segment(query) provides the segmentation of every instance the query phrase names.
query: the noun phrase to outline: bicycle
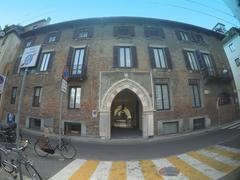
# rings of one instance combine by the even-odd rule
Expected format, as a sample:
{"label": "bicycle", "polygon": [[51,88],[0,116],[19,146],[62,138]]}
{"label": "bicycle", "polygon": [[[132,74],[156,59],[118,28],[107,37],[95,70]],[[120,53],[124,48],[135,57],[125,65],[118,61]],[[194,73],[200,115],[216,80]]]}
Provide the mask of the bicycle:
{"label": "bicycle", "polygon": [[58,142],[53,148],[53,146],[50,142],[48,137],[44,137],[42,136],[38,138],[34,145],[34,150],[37,155],[41,157],[45,157],[49,155],[49,154],[53,154],[57,151],[56,150],[60,151],[61,156],[62,156],[66,159],[73,159],[76,155],[76,150],[74,146],[72,146],[70,139],[68,142],[62,138],[61,139],[61,146],[60,148]]}
{"label": "bicycle", "polygon": [[[28,145],[29,141],[27,139],[24,144],[24,145],[17,149],[17,148],[6,149],[0,148],[0,153],[1,151],[0,158],[0,165],[7,173],[12,174],[14,171],[15,175],[14,178],[17,178],[17,174],[20,172],[20,168],[21,168],[24,175],[32,179],[33,180],[42,180],[41,176],[40,175],[33,165],[31,161],[23,154],[23,152],[26,148]],[[8,156],[13,152],[17,153],[17,158],[13,159],[9,159]],[[1,155],[4,154],[4,156]],[[23,167],[25,168],[22,168]]]}

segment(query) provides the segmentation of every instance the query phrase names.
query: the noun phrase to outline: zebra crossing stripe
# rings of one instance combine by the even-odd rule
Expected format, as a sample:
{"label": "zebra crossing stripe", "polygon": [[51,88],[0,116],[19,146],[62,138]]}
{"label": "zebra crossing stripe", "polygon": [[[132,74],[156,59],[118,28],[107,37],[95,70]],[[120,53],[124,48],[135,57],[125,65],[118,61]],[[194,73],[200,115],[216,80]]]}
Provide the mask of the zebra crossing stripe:
{"label": "zebra crossing stripe", "polygon": [[239,121],[234,123],[233,123],[222,128],[220,129],[226,129],[239,123],[240,123]]}
{"label": "zebra crossing stripe", "polygon": [[[152,161],[156,167],[157,171],[158,171],[163,168],[166,167],[176,167],[166,159],[155,159],[153,160]],[[171,180],[188,180],[189,178],[185,176],[180,172],[178,175],[179,176],[171,177]],[[166,180],[170,178],[168,177],[163,176],[163,179]]]}
{"label": "zebra crossing stripe", "polygon": [[141,169],[143,173],[144,179],[149,180],[153,180],[151,179],[155,180],[153,179],[163,180],[162,175],[161,177],[157,171],[156,167],[152,161],[150,160],[142,160],[141,162],[140,160]]}
{"label": "zebra crossing stripe", "polygon": [[196,159],[186,154],[181,154],[183,155],[178,155],[178,159],[179,158],[184,161],[191,166],[205,175],[211,178],[212,179],[218,179],[224,176],[225,175],[227,174],[222,172],[221,172],[205,164],[204,164]]}
{"label": "zebra crossing stripe", "polygon": [[190,153],[186,153],[189,155],[201,162],[219,171],[221,171],[227,173],[228,173],[235,169],[235,167],[231,166],[228,165],[215,160],[211,158],[209,158],[197,152],[188,152]]}
{"label": "zebra crossing stripe", "polygon": [[220,154],[220,155],[224,155],[223,156],[231,158],[231,159],[240,160],[240,154],[236,153],[235,153],[228,151],[215,147],[208,147],[203,149],[205,149],[205,150]]}
{"label": "zebra crossing stripe", "polygon": [[240,153],[240,149],[235,148],[231,147],[227,147],[222,145],[215,145],[215,147],[228,151],[235,153]]}
{"label": "zebra crossing stripe", "polygon": [[228,129],[232,129],[240,127],[240,123],[238,124],[237,124],[228,128]]}
{"label": "zebra crossing stripe", "polygon": [[110,169],[111,169],[112,163],[113,162],[105,161],[101,161],[92,175],[90,179],[93,180],[104,180],[108,177]]}
{"label": "zebra crossing stripe", "polygon": [[85,180],[86,179],[90,179],[91,176],[96,169],[99,163],[99,161],[94,161],[91,160],[87,161],[81,166],[80,167],[69,179],[70,180],[77,180],[81,179]]}
{"label": "zebra crossing stripe", "polygon": [[199,180],[210,180],[210,178],[203,173],[194,168],[186,162],[185,161],[180,159],[179,157],[175,156],[170,156],[172,157],[168,157],[167,160],[177,168],[186,176],[190,179]]}
{"label": "zebra crossing stripe", "polygon": [[143,172],[142,174],[141,168],[139,162],[140,161],[128,161],[127,164],[127,179],[131,180],[135,180],[144,179]]}
{"label": "zebra crossing stripe", "polygon": [[109,180],[118,180],[118,179],[122,180],[126,180],[127,176],[126,175],[126,163],[123,161],[115,161],[117,162],[112,162],[112,165],[108,179]]}
{"label": "zebra crossing stripe", "polygon": [[209,158],[215,159],[216,160],[225,164],[228,164],[229,166],[236,167],[240,166],[240,161],[234,160],[230,158],[223,156],[217,153],[212,152],[205,150],[202,149],[198,151],[197,152]]}
{"label": "zebra crossing stripe", "polygon": [[75,160],[70,163],[70,164],[65,167],[60,171],[48,180],[65,180],[67,179],[74,174],[74,172],[87,160],[79,159],[75,159]]}

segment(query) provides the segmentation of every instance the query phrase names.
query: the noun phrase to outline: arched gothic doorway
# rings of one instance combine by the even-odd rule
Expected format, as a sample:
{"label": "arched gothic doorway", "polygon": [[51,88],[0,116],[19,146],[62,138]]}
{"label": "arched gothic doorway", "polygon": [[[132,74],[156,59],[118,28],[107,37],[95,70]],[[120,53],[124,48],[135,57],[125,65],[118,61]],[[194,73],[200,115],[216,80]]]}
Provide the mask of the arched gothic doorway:
{"label": "arched gothic doorway", "polygon": [[100,96],[99,121],[99,134],[102,139],[110,139],[111,137],[111,124],[112,104],[114,104],[114,101],[121,91],[123,94],[128,95],[130,92],[135,94],[138,97],[136,97],[141,105],[141,113],[139,113],[139,117],[142,121],[143,122],[139,123],[139,130],[142,124],[142,136],[146,138],[154,135],[153,114],[154,109],[153,108],[153,100],[146,89],[138,83],[130,79],[125,78],[113,84],[112,85],[104,94],[102,98]]}

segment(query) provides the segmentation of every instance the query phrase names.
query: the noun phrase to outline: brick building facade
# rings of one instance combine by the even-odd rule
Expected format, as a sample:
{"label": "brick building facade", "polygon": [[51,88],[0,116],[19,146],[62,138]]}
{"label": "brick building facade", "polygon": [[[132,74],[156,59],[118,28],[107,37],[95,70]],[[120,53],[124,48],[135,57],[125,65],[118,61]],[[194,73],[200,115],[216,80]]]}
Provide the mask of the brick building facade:
{"label": "brick building facade", "polygon": [[[235,120],[236,116],[236,110],[234,88],[228,63],[221,44],[222,35],[207,29],[177,22],[148,18],[113,17],[109,18],[94,18],[71,21],[50,25],[29,31],[21,34],[22,42],[15,61],[12,65],[12,71],[8,77],[6,101],[4,108],[5,114],[1,119],[6,119],[6,112],[16,113],[17,106],[21,83],[22,71],[18,68],[22,53],[27,46],[41,45],[41,50],[36,67],[30,68],[27,76],[20,120],[23,127],[42,131],[45,126],[57,133],[59,125],[60,87],[63,68],[67,65],[70,73],[67,92],[63,97],[63,108],[61,125],[65,134],[76,134],[91,137],[111,138],[112,133],[117,130],[130,129],[139,131],[143,137],[147,137],[173,133],[179,133],[217,125]],[[12,97],[13,91],[17,91],[16,98]]]}

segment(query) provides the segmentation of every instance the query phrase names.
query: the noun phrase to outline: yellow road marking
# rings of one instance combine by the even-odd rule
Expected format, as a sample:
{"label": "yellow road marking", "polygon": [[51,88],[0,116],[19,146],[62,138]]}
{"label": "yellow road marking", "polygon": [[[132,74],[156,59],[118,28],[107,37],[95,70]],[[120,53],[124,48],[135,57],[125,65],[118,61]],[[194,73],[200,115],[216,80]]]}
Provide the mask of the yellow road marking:
{"label": "yellow road marking", "polygon": [[204,149],[206,150],[217,153],[224,156],[231,158],[235,160],[240,160],[240,153],[236,153],[232,152],[217,148],[218,147],[208,147]]}
{"label": "yellow road marking", "polygon": [[210,180],[210,178],[197,170],[191,166],[187,164],[187,163],[175,156],[170,156],[172,157],[168,157],[167,160],[169,160],[174,166],[180,170],[180,172],[186,176],[191,180]]}
{"label": "yellow road marking", "polygon": [[187,153],[187,154],[200,161],[204,163],[205,164],[210,165],[208,166],[212,167],[217,170],[228,173],[234,170],[235,168],[235,167],[222,163],[213,159],[211,159],[207,157],[196,152],[191,152]]}
{"label": "yellow road marking", "polygon": [[118,161],[116,162],[112,162],[112,165],[108,179],[111,180],[126,180],[126,163],[122,161]]}
{"label": "yellow road marking", "polygon": [[96,169],[99,163],[99,161],[95,161],[89,160],[90,161],[86,161],[72,176],[68,179],[71,180],[85,180],[90,179],[91,176]]}
{"label": "yellow road marking", "polygon": [[141,160],[143,161],[139,161],[139,162],[141,166],[142,172],[145,180],[163,180],[163,179],[158,173],[156,167],[152,161],[150,160]]}

